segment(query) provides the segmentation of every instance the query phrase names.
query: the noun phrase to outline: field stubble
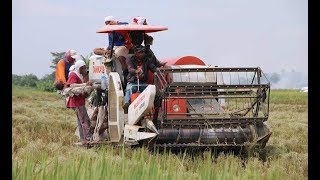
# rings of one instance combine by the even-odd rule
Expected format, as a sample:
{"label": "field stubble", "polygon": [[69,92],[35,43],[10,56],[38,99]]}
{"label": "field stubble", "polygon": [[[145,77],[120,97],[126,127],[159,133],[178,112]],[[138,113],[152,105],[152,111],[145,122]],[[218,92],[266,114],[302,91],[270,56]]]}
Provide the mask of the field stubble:
{"label": "field stubble", "polygon": [[88,149],[72,146],[77,139],[74,133],[76,126],[76,119],[73,111],[64,107],[64,102],[57,93],[47,93],[31,89],[13,86],[12,105],[12,179],[19,179],[138,179],[308,179],[308,94],[291,90],[272,90],[270,97],[270,116],[268,123],[273,133],[265,149],[250,153],[245,160],[233,154],[221,153],[214,156],[208,151],[192,156],[187,153],[176,153],[166,152],[162,153],[150,152],[144,148],[136,149],[131,149],[119,147],[105,146]]}

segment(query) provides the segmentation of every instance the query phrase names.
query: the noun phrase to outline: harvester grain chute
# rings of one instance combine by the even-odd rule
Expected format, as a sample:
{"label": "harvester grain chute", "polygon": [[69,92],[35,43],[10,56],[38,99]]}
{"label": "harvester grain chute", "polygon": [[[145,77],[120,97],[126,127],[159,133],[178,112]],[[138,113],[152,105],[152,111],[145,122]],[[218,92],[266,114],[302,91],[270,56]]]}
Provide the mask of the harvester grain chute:
{"label": "harvester grain chute", "polygon": [[[141,144],[145,144],[152,148],[219,148],[228,149],[252,146],[265,147],[272,132],[266,123],[269,115],[270,84],[259,67],[218,67],[205,64],[201,59],[193,56],[185,56],[172,59],[162,59],[167,65],[154,74],[150,74],[148,81],[150,83],[144,91],[140,92],[136,98],[132,101],[126,115],[122,107],[124,96],[123,81],[121,71],[117,70],[114,57],[106,57],[111,59],[111,63],[102,56],[95,55],[90,59],[89,78],[99,85],[101,75],[105,72],[108,76],[108,88],[102,92],[107,95],[107,101],[98,103],[97,107],[104,106],[107,112],[103,118],[107,124],[105,131],[108,135],[107,141],[112,144],[131,146]],[[148,33],[167,30],[165,27],[148,25],[115,25],[103,27],[96,32],[101,33],[138,30]],[[99,86],[94,91],[100,91]],[[105,69],[112,69],[111,73]],[[100,101],[102,97],[95,97]],[[127,58],[131,57],[130,53]]]}

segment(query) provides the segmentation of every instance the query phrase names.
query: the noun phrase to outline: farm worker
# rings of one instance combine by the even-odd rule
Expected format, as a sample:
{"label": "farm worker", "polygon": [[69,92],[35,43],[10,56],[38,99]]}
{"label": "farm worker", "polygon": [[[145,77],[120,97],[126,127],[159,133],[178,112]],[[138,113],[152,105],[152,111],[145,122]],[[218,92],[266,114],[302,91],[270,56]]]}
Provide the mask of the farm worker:
{"label": "farm worker", "polygon": [[125,113],[127,113],[129,105],[130,105],[130,97],[132,93],[132,86],[137,85],[138,83],[138,78],[139,80],[139,90],[142,91],[146,88],[147,84],[146,84],[148,77],[148,73],[147,73],[150,69],[153,73],[157,71],[158,71],[158,67],[150,61],[148,61],[145,55],[145,47],[143,46],[138,46],[134,48],[134,54],[131,58],[126,61],[128,67],[128,71],[129,73],[127,77],[127,81],[128,81],[126,88],[124,105],[123,106]]}
{"label": "farm worker", "polygon": [[133,23],[136,24],[143,25],[147,25],[147,23],[146,18],[139,16],[133,18]]}
{"label": "farm worker", "polygon": [[70,65],[68,76],[69,76],[71,72],[75,70],[75,66],[74,63],[71,67]]}
{"label": "farm worker", "polygon": [[[108,45],[107,50],[110,50],[111,48],[112,38],[114,41],[114,46],[113,48],[115,52],[115,56],[125,64],[125,59],[129,52],[129,49],[133,46],[130,38],[128,33],[126,32],[115,32],[114,34],[112,33],[108,33],[108,41],[109,41]],[[105,18],[105,24],[108,25],[124,25],[129,24],[126,22],[120,22],[116,20],[115,19],[113,16],[108,16],[106,17]]]}
{"label": "farm worker", "polygon": [[[153,43],[153,37],[147,34],[143,31],[130,31],[130,35],[131,41],[134,47],[142,45],[143,42],[144,44],[146,49],[145,54],[150,61],[152,61],[152,63],[159,67],[165,65],[165,63],[160,62],[155,56],[153,52],[150,48],[150,47]],[[133,18],[133,23],[131,24],[142,25],[147,25],[147,23],[146,18],[139,16]]]}
{"label": "farm worker", "polygon": [[[112,41],[114,42],[113,50],[115,56],[120,63],[121,64],[122,72],[118,72],[123,81],[125,82],[125,78],[123,77],[126,77],[128,73],[126,62],[126,58],[129,52],[129,49],[132,48],[131,38],[129,36],[128,32],[110,32],[112,33],[108,33],[108,44],[107,48],[96,48],[94,49],[94,53],[98,55],[102,55],[106,56],[110,54],[111,51]],[[105,24],[105,25],[109,26],[110,25],[124,25],[129,24],[126,22],[122,22],[118,21],[112,16],[108,16],[104,18]]]}
{"label": "farm worker", "polygon": [[70,67],[74,64],[75,61],[78,56],[77,52],[75,50],[71,49],[72,50],[69,50],[65,53],[64,58],[59,60],[56,66],[55,78],[54,85],[56,89],[61,90],[62,90],[67,80],[68,80],[69,72]]}
{"label": "farm worker", "polygon": [[[88,115],[87,110],[85,106],[85,96],[84,94],[80,94],[78,95],[70,96],[67,101],[67,105],[66,103],[67,108],[72,108],[75,112],[76,113],[79,132],[81,143],[83,144],[87,143],[90,139],[92,135],[91,134],[89,130],[90,130],[90,119]],[[66,87],[70,87],[71,84],[81,84],[84,82],[83,77],[86,73],[86,65],[84,61],[83,60],[79,60],[75,62],[75,69],[71,72],[69,77],[66,83]],[[88,81],[86,85],[92,85],[92,81]]]}
{"label": "farm worker", "polygon": [[[146,48],[153,44],[153,37],[147,34],[143,31],[136,30],[138,31],[130,31],[129,36],[130,34],[131,41],[133,45],[133,46],[137,46],[142,45],[143,41]],[[138,16],[134,18],[133,19],[133,25],[147,25],[146,19],[142,17]]]}

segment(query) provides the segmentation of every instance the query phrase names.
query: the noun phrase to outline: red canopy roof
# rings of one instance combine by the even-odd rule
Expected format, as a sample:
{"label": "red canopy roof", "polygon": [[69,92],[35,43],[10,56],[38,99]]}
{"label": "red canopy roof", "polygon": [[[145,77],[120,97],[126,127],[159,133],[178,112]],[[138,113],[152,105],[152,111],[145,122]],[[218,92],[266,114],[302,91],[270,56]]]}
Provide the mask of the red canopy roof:
{"label": "red canopy roof", "polygon": [[130,31],[141,30],[146,32],[147,33],[155,32],[160,31],[168,30],[168,28],[163,26],[147,25],[143,25],[129,24],[125,25],[127,24],[123,25],[106,25],[100,28],[95,32],[100,33],[108,33],[113,31],[117,32],[126,31]]}

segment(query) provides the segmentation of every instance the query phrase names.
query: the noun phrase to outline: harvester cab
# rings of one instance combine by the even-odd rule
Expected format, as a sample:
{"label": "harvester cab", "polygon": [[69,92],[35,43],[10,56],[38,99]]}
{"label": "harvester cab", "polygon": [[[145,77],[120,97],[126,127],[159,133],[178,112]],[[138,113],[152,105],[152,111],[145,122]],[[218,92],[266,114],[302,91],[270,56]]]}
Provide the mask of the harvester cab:
{"label": "harvester cab", "polygon": [[[252,145],[264,148],[272,132],[267,124],[269,113],[270,84],[259,67],[220,67],[208,65],[195,56],[186,56],[170,59],[163,59],[162,62],[166,62],[166,66],[154,74],[150,73],[148,86],[134,98],[128,109],[128,114],[124,114],[123,105],[124,94],[122,74],[116,68],[120,66],[112,56],[106,61],[106,57],[95,55],[90,59],[89,68],[89,79],[99,84],[102,75],[107,74],[108,78],[108,87],[105,91],[108,97],[105,104],[97,103],[107,110],[99,120],[106,120],[107,124],[105,131],[108,135],[108,141],[113,144],[130,146],[140,144],[146,144],[150,148],[239,148]],[[101,27],[96,33],[104,33],[139,30],[149,33],[166,30],[166,27],[149,25],[114,25]],[[101,91],[98,85],[96,91]],[[127,59],[133,55],[129,54]]]}

